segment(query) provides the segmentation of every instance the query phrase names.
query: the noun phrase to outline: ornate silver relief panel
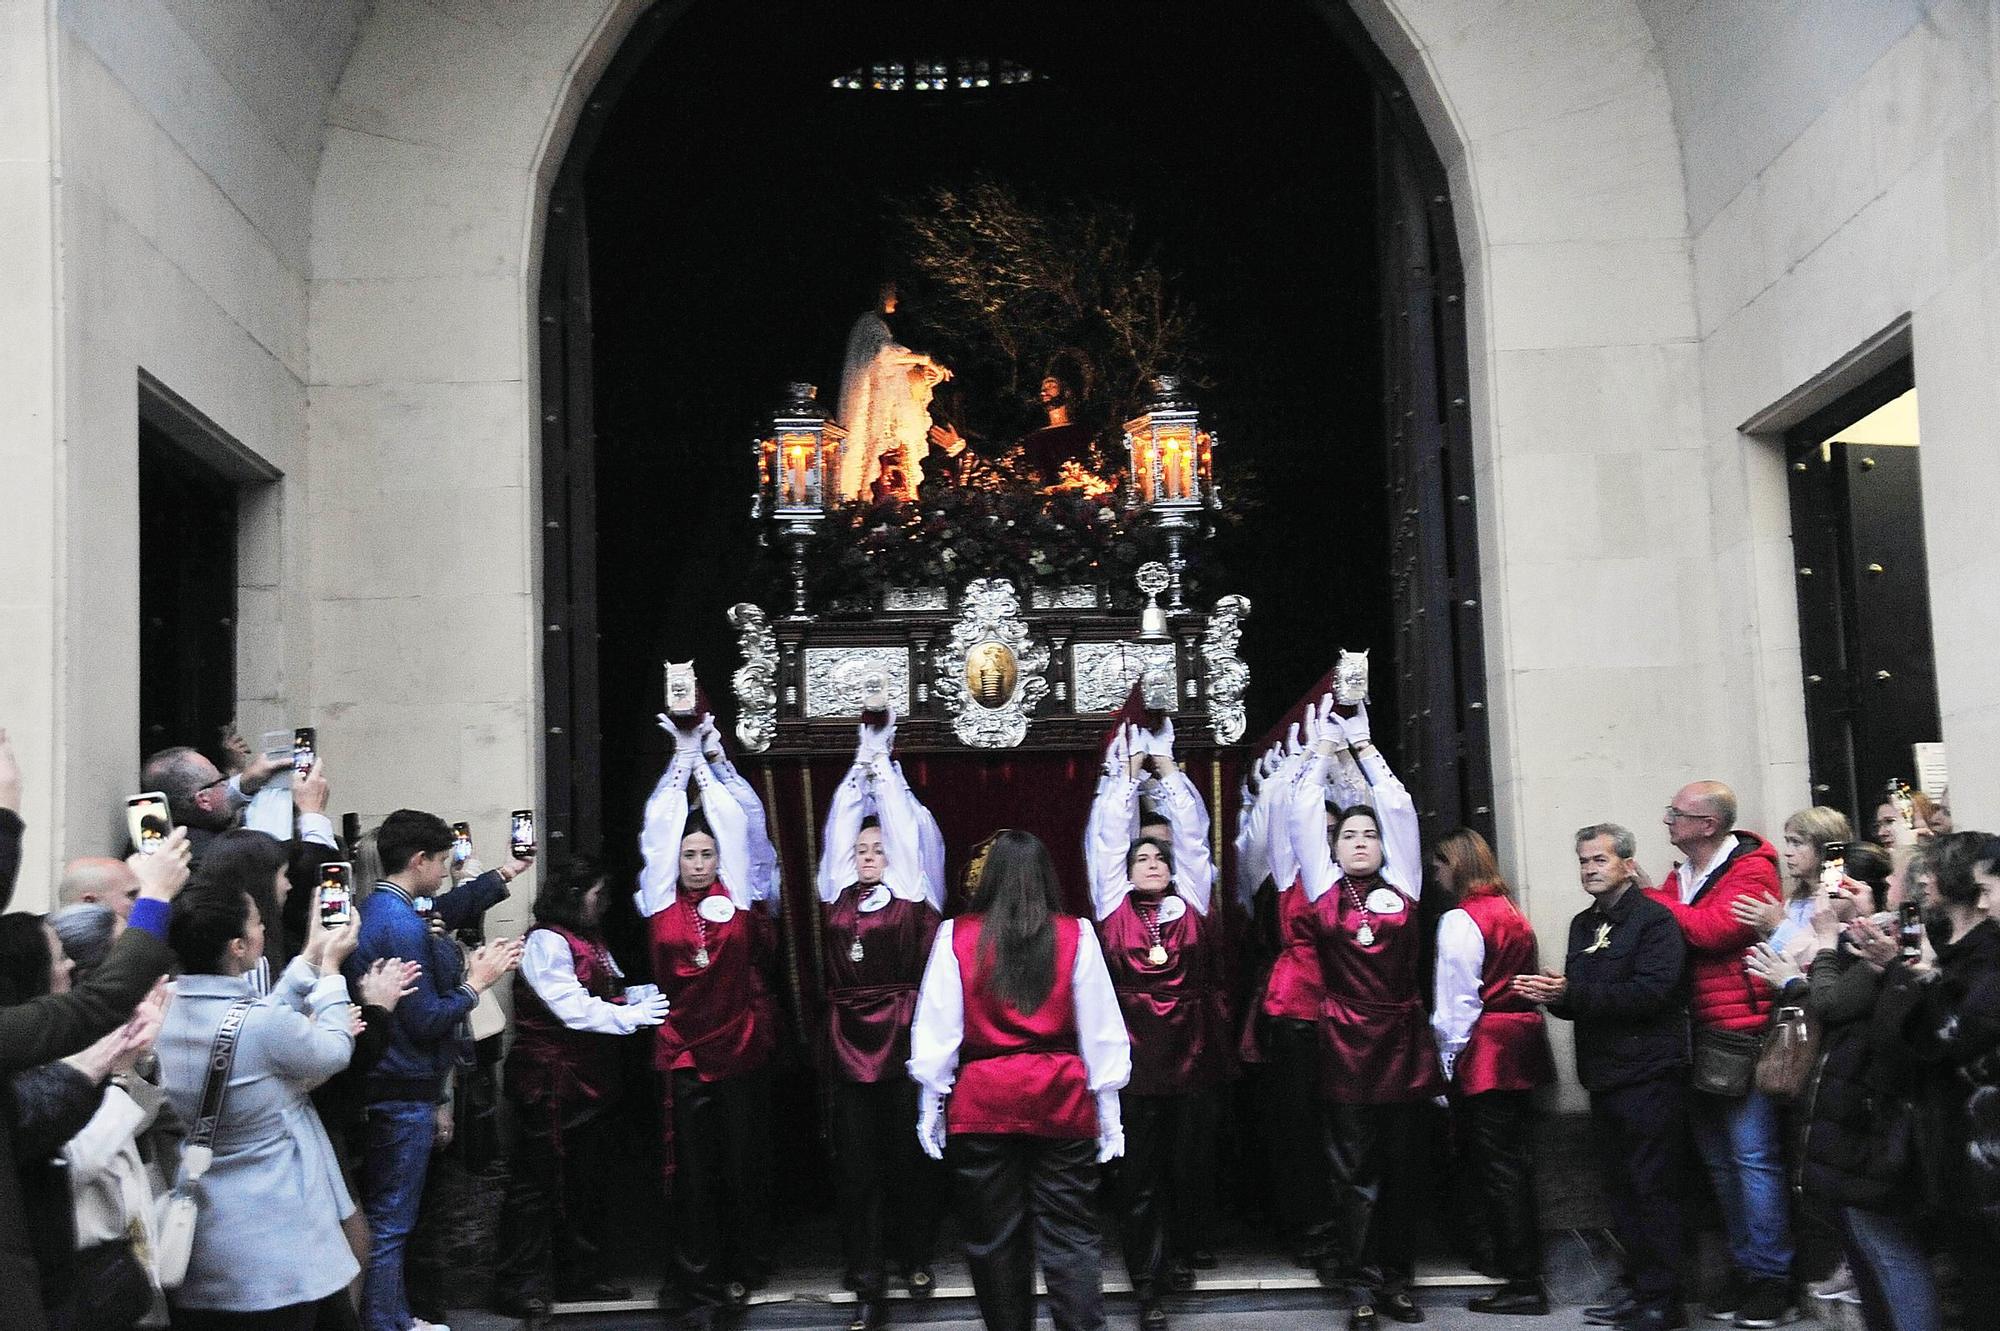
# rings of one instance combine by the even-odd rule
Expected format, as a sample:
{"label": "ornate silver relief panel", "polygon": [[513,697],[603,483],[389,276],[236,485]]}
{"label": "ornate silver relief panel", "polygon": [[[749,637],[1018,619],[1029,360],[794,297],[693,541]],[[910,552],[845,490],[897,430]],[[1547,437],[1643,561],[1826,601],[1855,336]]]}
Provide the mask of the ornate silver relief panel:
{"label": "ornate silver relief panel", "polygon": [[1218,743],[1229,744],[1240,740],[1247,725],[1243,700],[1250,678],[1248,666],[1237,655],[1241,634],[1241,622],[1252,613],[1249,599],[1239,594],[1229,594],[1219,599],[1209,617],[1200,648],[1208,693],[1208,708],[1213,735]]}
{"label": "ornate silver relief panel", "polygon": [[737,738],[748,752],[764,752],[776,737],[777,703],[778,648],[764,611],[753,603],[744,602],[733,605],[726,614],[731,625],[738,630],[740,650],[745,662],[733,673],[732,682],[738,705]]}
{"label": "ornate silver relief panel", "polygon": [[1021,617],[1020,597],[1010,581],[990,578],[974,580],[965,590],[961,615],[935,656],[935,692],[945,706],[958,739],[971,746],[989,748],[1017,747],[1025,736],[1030,714],[1047,692],[1048,647],[1032,639]]}
{"label": "ornate silver relief panel", "polygon": [[911,671],[909,650],[902,647],[843,646],[839,647],[807,647],[804,651],[805,715],[809,718],[860,716],[871,679],[878,677],[897,713],[905,715],[911,712],[910,687]]}
{"label": "ornate silver relief panel", "polygon": [[1071,677],[1073,682],[1074,710],[1079,713],[1108,712],[1116,710],[1124,701],[1134,683],[1149,672],[1167,681],[1169,698],[1178,696],[1177,657],[1173,643],[1094,642],[1075,644],[1071,651]]}

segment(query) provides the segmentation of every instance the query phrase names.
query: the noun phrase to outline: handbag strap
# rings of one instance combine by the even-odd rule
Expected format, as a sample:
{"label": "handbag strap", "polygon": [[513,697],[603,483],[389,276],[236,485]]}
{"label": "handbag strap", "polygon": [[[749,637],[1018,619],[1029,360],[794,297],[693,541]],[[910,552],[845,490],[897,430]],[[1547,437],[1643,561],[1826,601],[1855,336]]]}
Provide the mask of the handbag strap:
{"label": "handbag strap", "polygon": [[210,1151],[222,1110],[227,1085],[233,1066],[239,1034],[248,1012],[256,1003],[256,998],[243,998],[234,1003],[225,1014],[213,1040],[208,1061],[206,1078],[195,1121],[185,1143],[186,1147]]}

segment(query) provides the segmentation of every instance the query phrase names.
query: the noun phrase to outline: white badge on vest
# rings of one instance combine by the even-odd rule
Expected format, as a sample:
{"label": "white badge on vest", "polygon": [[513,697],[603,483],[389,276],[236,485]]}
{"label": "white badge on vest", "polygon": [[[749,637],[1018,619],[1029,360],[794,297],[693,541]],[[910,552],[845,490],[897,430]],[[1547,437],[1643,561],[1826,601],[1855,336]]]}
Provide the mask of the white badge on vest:
{"label": "white badge on vest", "polygon": [[698,907],[698,912],[703,919],[714,924],[723,924],[728,922],[736,912],[737,908],[733,900],[726,895],[717,894],[704,898]]}
{"label": "white badge on vest", "polygon": [[886,884],[878,883],[859,902],[857,908],[860,913],[873,913],[886,907],[892,898],[892,894]]}
{"label": "white badge on vest", "polygon": [[1158,907],[1157,916],[1158,923],[1163,925],[1174,921],[1186,914],[1188,908],[1185,900],[1178,895],[1170,892],[1163,896]]}
{"label": "white badge on vest", "polygon": [[1391,887],[1378,887],[1369,893],[1365,902],[1365,909],[1373,915],[1394,915],[1405,911],[1407,899],[1397,890]]}

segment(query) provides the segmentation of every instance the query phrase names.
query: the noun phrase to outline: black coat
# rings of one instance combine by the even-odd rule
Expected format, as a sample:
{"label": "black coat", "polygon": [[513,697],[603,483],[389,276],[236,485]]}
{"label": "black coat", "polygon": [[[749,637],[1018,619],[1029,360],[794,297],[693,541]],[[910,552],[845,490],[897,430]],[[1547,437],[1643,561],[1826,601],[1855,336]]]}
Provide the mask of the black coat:
{"label": "black coat", "polygon": [[1873,1032],[1877,1051],[1906,1051],[1919,1067],[1915,1083],[1919,1139],[1934,1201],[1941,1210],[1954,1216],[1980,1216],[2000,1224],[2000,923],[1985,918],[1955,942],[1937,945],[1937,967],[1920,975],[1898,962],[1887,968]]}
{"label": "black coat", "polygon": [[[19,1005],[0,1007],[0,1076],[47,1064],[79,1051],[122,1024],[173,962],[166,942],[148,931],[127,928],[97,971],[66,994],[44,996]],[[0,1113],[0,1327],[10,1331],[41,1331],[44,1326],[36,1261],[25,1228],[10,1116]],[[0,869],[18,854],[19,821],[0,809]],[[11,897],[12,878],[0,878],[0,911]]]}
{"label": "black coat", "polygon": [[75,1279],[75,1212],[67,1165],[59,1158],[64,1145],[87,1126],[103,1100],[104,1086],[60,1060],[13,1075],[5,1108],[11,1117],[12,1147],[19,1179],[22,1210],[40,1274],[41,1296],[45,1307],[57,1307],[71,1297]]}
{"label": "black coat", "polygon": [[1608,911],[1595,904],[1573,917],[1567,939],[1564,998],[1549,1008],[1550,1013],[1575,1023],[1575,1055],[1579,1082],[1590,1092],[1611,1091],[1674,1072],[1690,1062],[1688,952],[1681,928],[1667,908],[1645,896],[1636,886],[1629,886]]}
{"label": "black coat", "polygon": [[1812,963],[1804,1006],[1821,1025],[1819,1066],[1799,1106],[1804,1123],[1798,1178],[1806,1193],[1827,1203],[1891,1213],[1905,1212],[1921,1199],[1922,1188],[1916,1184],[1912,1109],[1906,1089],[1913,1071],[1903,1050],[1876,1050],[1871,1033],[1880,985],[1875,971],[1845,948],[1821,951]]}

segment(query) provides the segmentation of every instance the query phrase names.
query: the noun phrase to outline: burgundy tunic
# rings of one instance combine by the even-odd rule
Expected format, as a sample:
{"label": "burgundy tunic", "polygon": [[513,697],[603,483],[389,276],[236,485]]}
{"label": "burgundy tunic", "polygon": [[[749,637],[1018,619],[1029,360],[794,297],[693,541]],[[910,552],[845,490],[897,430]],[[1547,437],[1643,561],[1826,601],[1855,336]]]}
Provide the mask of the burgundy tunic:
{"label": "burgundy tunic", "polygon": [[[504,1084],[509,1095],[524,1106],[546,1106],[552,1118],[575,1120],[580,1113],[599,1111],[616,1101],[620,1083],[619,1036],[571,1029],[554,1016],[524,975],[517,972],[513,979],[514,1039],[505,1067]],[[538,925],[567,943],[577,980],[592,997],[615,1003],[623,1003],[623,982],[614,971],[603,943],[555,925]]]}
{"label": "burgundy tunic", "polygon": [[[1443,1090],[1442,1076],[1424,1002],[1420,926],[1414,902],[1379,878],[1351,885],[1344,875],[1312,905],[1311,919],[1325,991],[1320,1013],[1322,1097],[1340,1103],[1398,1103],[1430,1098]],[[1379,890],[1394,897],[1395,910],[1379,912],[1356,909],[1356,893],[1363,901]],[[1357,935],[1366,923],[1372,940],[1363,945]],[[1303,886],[1292,889],[1304,898]]]}
{"label": "burgundy tunic", "polygon": [[1279,949],[1266,984],[1260,1007],[1267,1017],[1311,1021],[1319,1020],[1325,989],[1318,955],[1313,906],[1296,884],[1277,893]]}
{"label": "burgundy tunic", "polygon": [[1137,892],[1128,892],[1121,904],[1097,924],[1105,959],[1132,1044],[1132,1074],[1125,1093],[1136,1095],[1174,1095],[1204,1090],[1224,1079],[1229,1071],[1228,1022],[1218,973],[1219,949],[1212,944],[1209,923],[1189,905],[1178,917],[1159,926],[1160,940],[1168,955],[1165,964],[1156,967],[1147,960],[1153,940],[1145,917],[1158,908],[1156,903],[1143,903]]}
{"label": "burgundy tunic", "polygon": [[1465,897],[1458,906],[1474,921],[1485,944],[1480,986],[1483,1009],[1453,1067],[1460,1092],[1468,1095],[1497,1090],[1526,1090],[1549,1084],[1554,1080],[1554,1065],[1541,1008],[1513,992],[1511,980],[1519,974],[1538,974],[1537,943],[1531,926],[1505,894],[1489,893]]}
{"label": "burgundy tunic", "polygon": [[979,959],[980,915],[957,917],[952,940],[963,992],[963,1031],[956,1079],[948,1104],[947,1126],[951,1133],[1007,1134],[1062,1139],[1089,1139],[1098,1136],[1096,1108],[1081,1053],[1074,1004],[1073,979],[1082,922],[1074,917],[1055,916],[1054,983],[1047,997],[1033,1013],[1022,1014],[987,993],[981,985]]}
{"label": "burgundy tunic", "polygon": [[[737,909],[726,922],[694,921],[700,899],[681,889],[673,904],[649,918],[653,979],[670,1003],[670,1015],[656,1030],[655,1067],[661,1070],[693,1069],[702,1081],[713,1081],[754,1071],[766,1064],[777,1044],[779,1024],[777,1007],[766,976],[775,948],[775,926],[763,909]],[[710,965],[701,967],[694,960],[704,930]],[[719,880],[704,894],[705,898],[729,897]]]}
{"label": "burgundy tunic", "polygon": [[[909,1054],[910,1032],[920,983],[941,917],[929,903],[892,897],[877,911],[861,912],[858,905],[874,889],[854,883],[821,907],[829,1010],[827,1030],[829,1062],[838,1078],[860,1084],[903,1079]],[[853,961],[852,948],[859,939],[863,959]]]}

